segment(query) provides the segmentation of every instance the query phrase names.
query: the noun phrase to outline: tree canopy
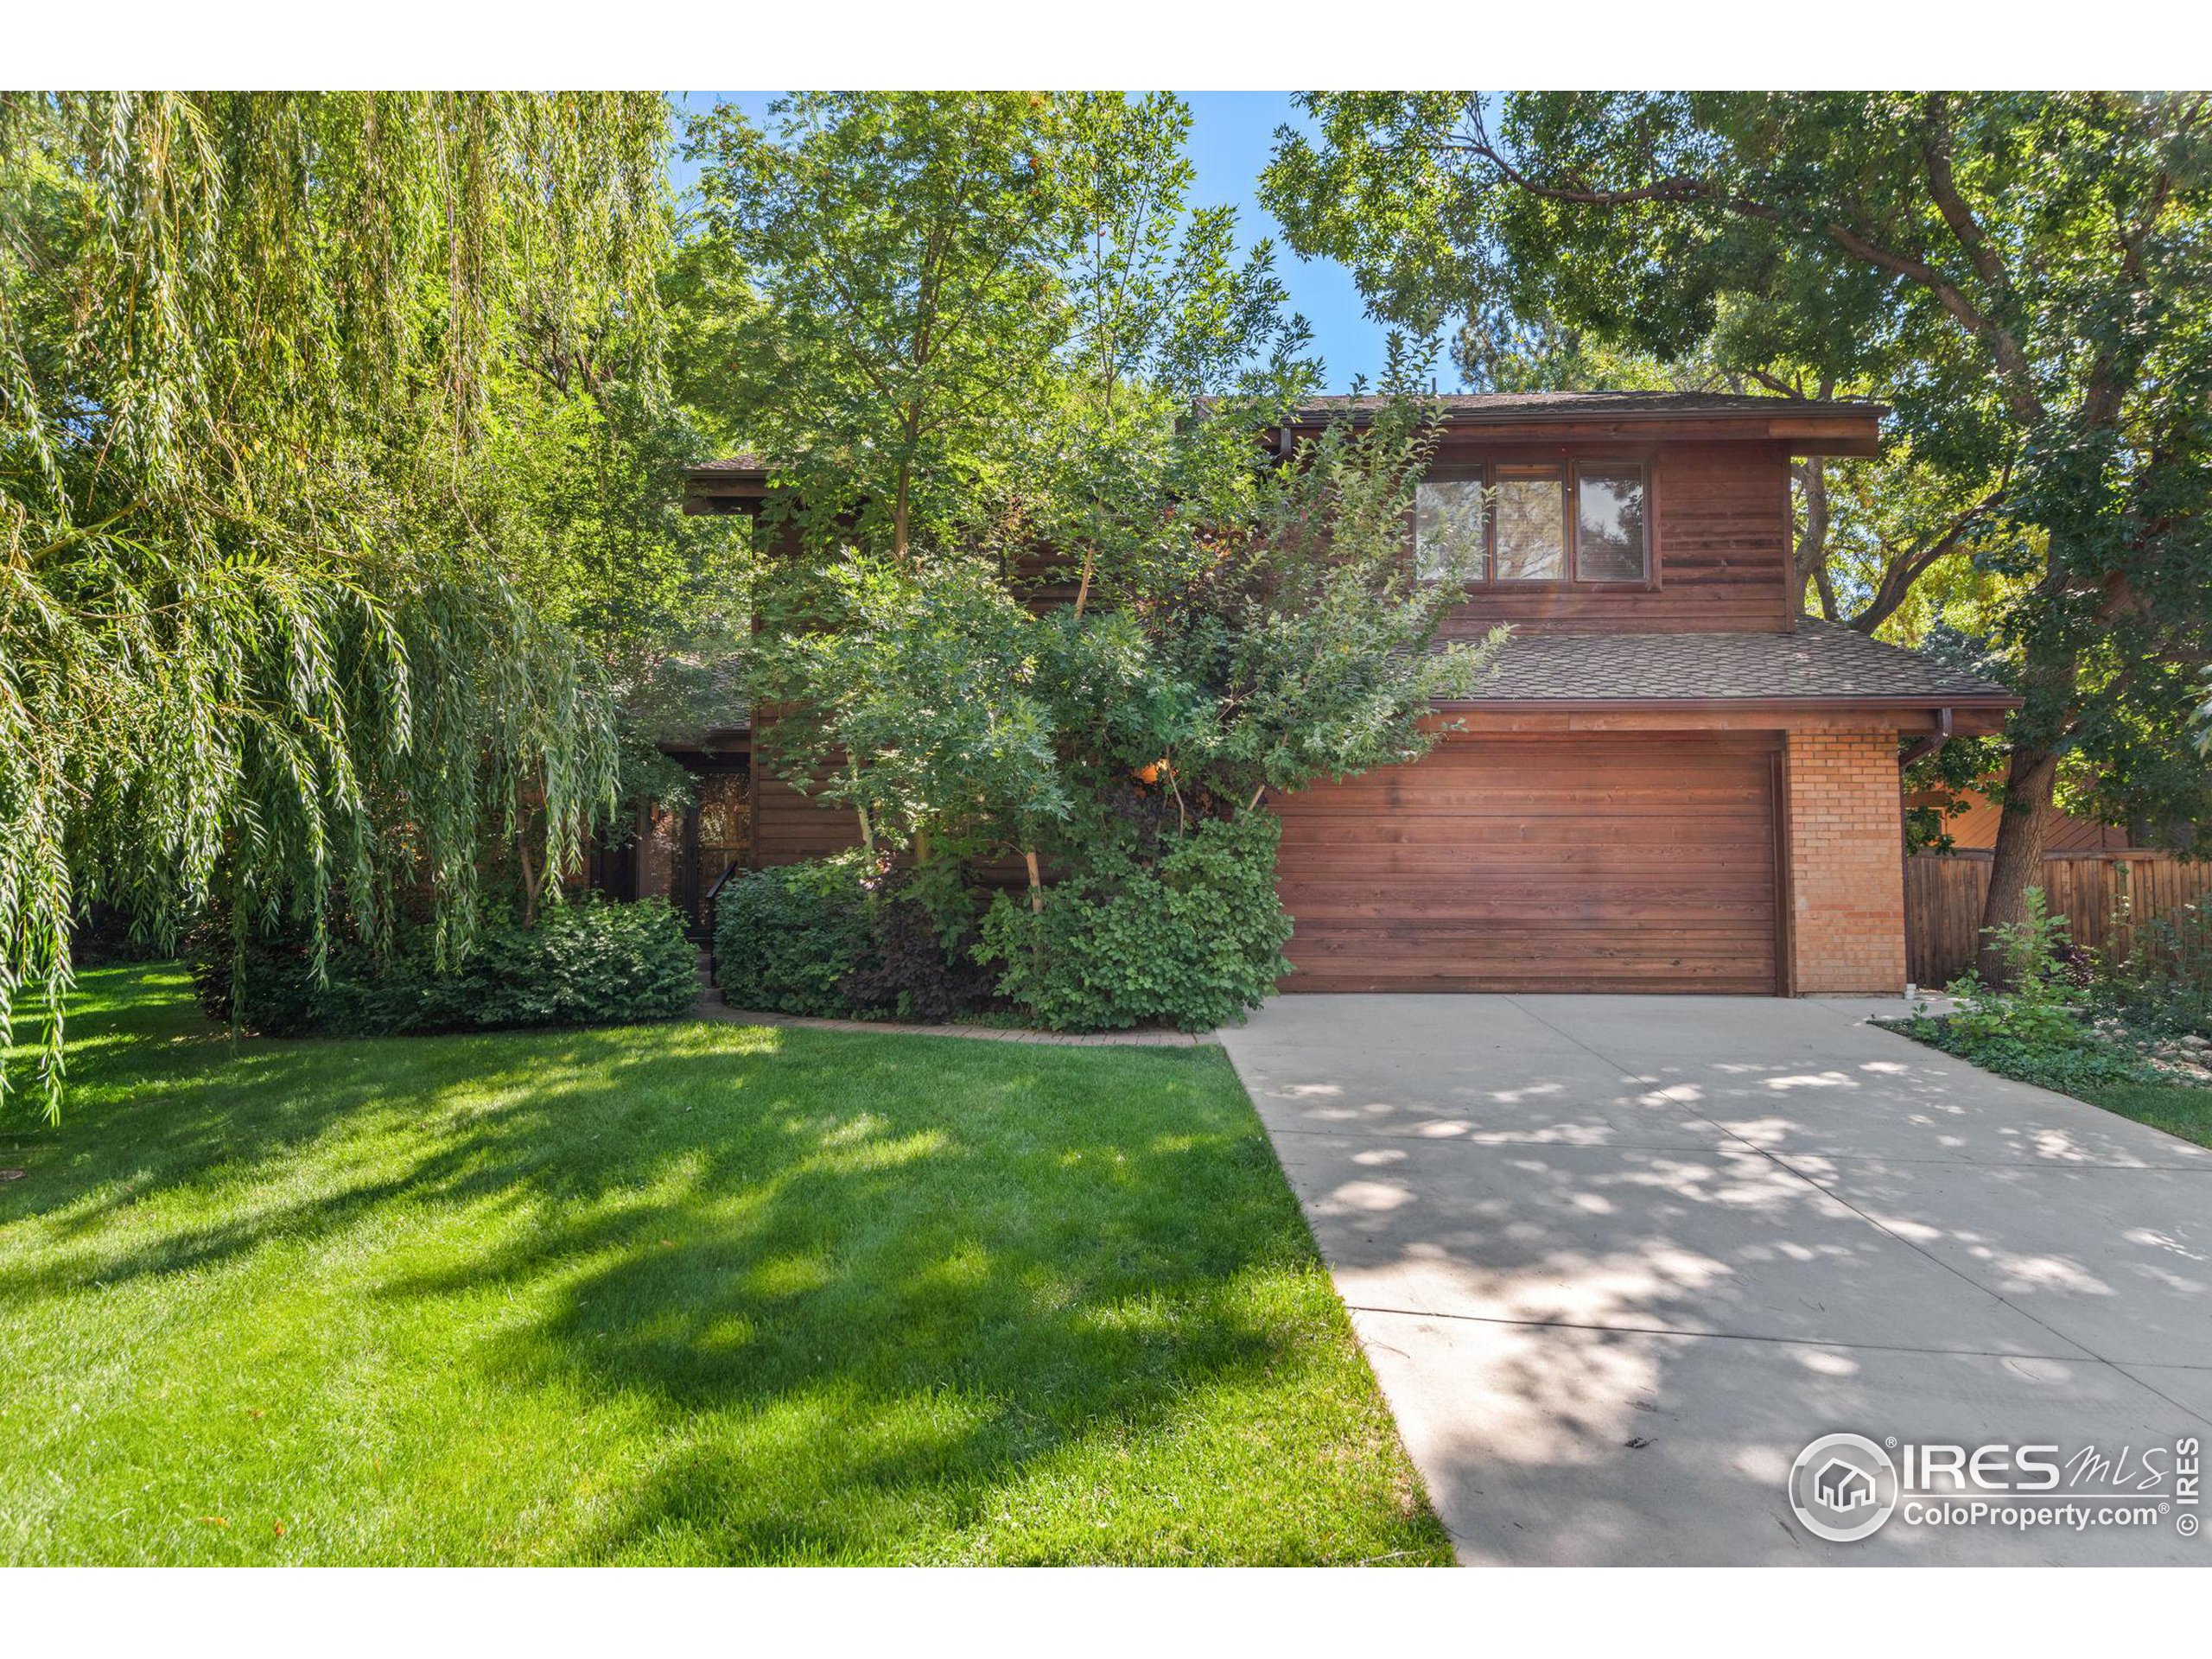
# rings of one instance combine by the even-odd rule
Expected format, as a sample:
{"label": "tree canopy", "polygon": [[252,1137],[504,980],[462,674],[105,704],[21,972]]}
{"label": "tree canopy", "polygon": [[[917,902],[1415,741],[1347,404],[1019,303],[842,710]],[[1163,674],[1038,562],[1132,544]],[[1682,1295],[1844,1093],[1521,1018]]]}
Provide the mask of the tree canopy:
{"label": "tree canopy", "polygon": [[1035,904],[1040,861],[1081,869],[1111,847],[1151,859],[1202,822],[1255,810],[1263,791],[1410,757],[1426,746],[1430,691],[1466,680],[1481,652],[1427,649],[1459,586],[1414,581],[1400,532],[1427,439],[1417,410],[1401,409],[1365,435],[1336,433],[1286,467],[1256,440],[1319,385],[1319,371],[1264,242],[1240,252],[1233,210],[1192,202],[1188,108],[1170,94],[812,94],[774,105],[769,134],[722,109],[692,124],[692,150],[707,162],[701,242],[688,283],[722,318],[695,334],[716,349],[717,413],[766,461],[803,531],[804,552],[761,582],[769,626],[754,651],[753,690],[779,712],[768,752],[798,785],[854,807],[868,845],[1027,860]]}
{"label": "tree canopy", "polygon": [[[699,209],[682,257],[690,359],[677,368],[683,391],[779,472],[779,508],[798,513],[812,545],[949,548],[993,537],[1078,548],[1096,543],[1129,491],[1155,495],[1173,460],[1160,442],[1202,395],[1279,406],[1316,385],[1303,323],[1291,313],[1267,242],[1238,255],[1232,209],[1189,204],[1188,108],[1168,93],[798,93],[772,104],[766,131],[726,105],[690,121],[688,152],[702,163]],[[1050,518],[1061,507],[1081,516],[1080,526]],[[1179,487],[1204,486],[1187,468]]]}
{"label": "tree canopy", "polygon": [[626,378],[653,397],[660,378],[658,275],[668,234],[663,100],[639,94],[14,93],[0,96],[0,1040],[29,987],[41,994],[48,1108],[58,1099],[60,1009],[73,915],[100,900],[161,936],[220,887],[239,928],[289,912],[321,932],[334,888],[365,934],[387,934],[397,906],[417,906],[442,945],[467,935],[479,904],[478,852],[486,829],[531,834],[539,869],[566,862],[583,823],[615,789],[613,727],[601,668],[526,584],[543,524],[487,518],[492,470],[515,429],[507,395],[532,363],[563,372],[619,354]]}
{"label": "tree canopy", "polygon": [[779,458],[799,486],[791,496],[823,534],[881,531],[899,553],[918,532],[935,540],[967,495],[989,485],[995,455],[992,442],[1039,401],[1045,372],[1067,328],[1058,270],[1065,243],[1055,170],[1065,125],[1058,105],[1039,93],[798,93],[776,102],[766,133],[727,104],[692,120],[689,149],[701,162],[700,257],[729,261],[750,285],[750,304],[728,321],[729,353],[699,392],[710,406],[729,410],[752,444]]}

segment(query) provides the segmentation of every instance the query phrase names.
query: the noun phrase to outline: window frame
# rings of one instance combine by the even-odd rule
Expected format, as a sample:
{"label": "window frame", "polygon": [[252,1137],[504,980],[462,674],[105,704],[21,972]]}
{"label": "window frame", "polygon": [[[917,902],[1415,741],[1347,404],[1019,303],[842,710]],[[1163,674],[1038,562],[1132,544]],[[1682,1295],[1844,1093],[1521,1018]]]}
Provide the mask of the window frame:
{"label": "window frame", "polygon": [[[1480,573],[1465,584],[1471,592],[1529,592],[1554,591],[1619,592],[1656,591],[1661,586],[1660,512],[1657,457],[1649,451],[1600,453],[1546,458],[1489,457],[1439,462],[1425,471],[1419,483],[1478,483],[1487,496],[1496,488],[1499,467],[1554,467],[1559,470],[1564,537],[1563,576],[1532,578],[1501,577],[1497,575],[1497,519],[1492,496],[1484,515],[1484,541]],[[1640,577],[1584,578],[1580,574],[1580,474],[1585,467],[1605,473],[1636,472],[1641,480],[1644,500],[1644,572]],[[1418,499],[1408,518],[1408,547],[1419,572]],[[1433,582],[1440,578],[1421,575],[1418,580]]]}
{"label": "window frame", "polygon": [[1407,516],[1407,543],[1417,581],[1427,585],[1440,582],[1442,578],[1421,571],[1419,535],[1419,488],[1421,485],[1474,482],[1484,493],[1482,544],[1479,575],[1470,577],[1465,585],[1471,589],[1486,588],[1491,584],[1496,556],[1496,524],[1487,495],[1491,486],[1489,462],[1481,461],[1450,462],[1434,464],[1424,470],[1415,485],[1415,496]]}

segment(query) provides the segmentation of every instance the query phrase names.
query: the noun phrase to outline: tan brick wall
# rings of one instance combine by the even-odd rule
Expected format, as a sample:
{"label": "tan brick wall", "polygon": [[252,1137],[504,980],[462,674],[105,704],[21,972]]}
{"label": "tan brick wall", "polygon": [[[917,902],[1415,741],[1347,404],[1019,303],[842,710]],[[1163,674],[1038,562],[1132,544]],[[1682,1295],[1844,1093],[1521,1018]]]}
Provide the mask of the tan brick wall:
{"label": "tan brick wall", "polygon": [[1793,951],[1798,994],[1900,992],[1905,981],[1901,806],[1895,732],[1882,730],[1789,733],[1787,756]]}

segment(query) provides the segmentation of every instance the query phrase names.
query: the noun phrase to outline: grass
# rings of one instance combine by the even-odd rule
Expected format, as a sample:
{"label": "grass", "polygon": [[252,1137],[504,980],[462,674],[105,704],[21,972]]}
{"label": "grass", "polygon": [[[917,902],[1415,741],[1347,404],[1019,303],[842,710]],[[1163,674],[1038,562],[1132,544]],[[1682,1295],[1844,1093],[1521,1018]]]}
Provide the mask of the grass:
{"label": "grass", "polygon": [[201,1021],[173,968],[90,972],[71,1023],[72,1090],[58,1131],[35,1126],[18,1096],[0,1143],[0,1555],[11,1563],[1445,1562],[1450,1554],[1249,1104],[1217,1050],[1049,1047],[694,1023],[594,1032],[230,1046]]}

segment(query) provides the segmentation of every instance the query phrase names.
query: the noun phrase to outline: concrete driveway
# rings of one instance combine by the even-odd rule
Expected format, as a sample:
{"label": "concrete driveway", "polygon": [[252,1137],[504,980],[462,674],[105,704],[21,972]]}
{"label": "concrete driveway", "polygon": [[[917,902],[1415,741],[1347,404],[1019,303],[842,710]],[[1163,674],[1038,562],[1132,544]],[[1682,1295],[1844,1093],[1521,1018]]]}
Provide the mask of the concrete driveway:
{"label": "concrete driveway", "polygon": [[1840,1429],[1905,1443],[2048,1444],[2111,1459],[2113,1471],[2063,1484],[2133,1503],[2146,1448],[2212,1434],[2212,1153],[2070,1099],[1993,1077],[1865,1023],[1901,1004],[1825,999],[1315,995],[1277,998],[1224,1041],[1261,1113],[1442,1517],[1465,1562],[1521,1564],[2212,1562],[2206,1539],[2182,1535],[2183,1508],[2133,1529],[1908,1525],[1901,1511],[1864,1542],[1826,1543],[1796,1522],[1784,1491],[1789,1465],[1810,1440]]}

